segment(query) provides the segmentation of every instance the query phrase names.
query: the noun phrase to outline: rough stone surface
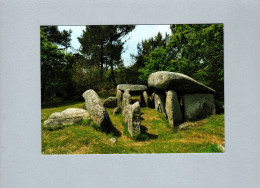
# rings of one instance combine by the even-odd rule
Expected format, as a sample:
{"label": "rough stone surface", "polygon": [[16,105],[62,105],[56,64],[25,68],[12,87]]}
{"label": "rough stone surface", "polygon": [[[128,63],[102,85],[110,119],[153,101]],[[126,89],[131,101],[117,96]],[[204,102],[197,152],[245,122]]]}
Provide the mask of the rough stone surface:
{"label": "rough stone surface", "polygon": [[132,104],[130,104],[126,106],[125,111],[124,118],[125,116],[125,122],[128,126],[128,130],[132,138],[133,137],[138,137],[141,133],[140,125],[141,123],[141,115],[140,106],[139,102],[137,102],[131,105]]}
{"label": "rough stone surface", "polygon": [[219,144],[218,147],[218,149],[222,151],[223,152],[225,152],[225,145],[223,144]]}
{"label": "rough stone surface", "polygon": [[116,143],[116,138],[111,138],[109,139],[111,143]]}
{"label": "rough stone surface", "polygon": [[117,89],[117,95],[116,93],[117,103],[117,107],[122,108],[122,104],[123,94],[120,90]]}
{"label": "rough stone surface", "polygon": [[214,96],[211,94],[188,94],[183,96],[184,114],[184,116],[185,120],[190,121],[194,121],[194,120],[206,118],[208,116],[216,113]]}
{"label": "rough stone surface", "polygon": [[117,98],[115,97],[108,97],[104,102],[104,107],[111,108],[113,108],[117,107]]}
{"label": "rough stone surface", "polygon": [[173,127],[175,123],[179,123],[183,120],[182,115],[181,109],[180,106],[178,99],[177,93],[171,90],[167,92],[166,97],[166,111],[169,122],[172,128]]}
{"label": "rough stone surface", "polygon": [[124,92],[123,96],[122,107],[122,113],[124,116],[124,112],[127,105],[131,104],[132,98],[131,100],[130,90],[128,89]]}
{"label": "rough stone surface", "polygon": [[122,111],[122,109],[118,107],[116,107],[113,111],[113,115],[118,114],[120,114]]}
{"label": "rough stone surface", "polygon": [[100,99],[95,91],[90,89],[90,90],[85,91],[83,94],[83,98],[85,99],[85,103],[86,109],[90,115],[91,119],[100,127],[102,131],[106,131],[110,129],[112,124],[111,123],[109,116],[102,103]]}
{"label": "rough stone surface", "polygon": [[161,71],[150,74],[148,78],[148,86],[160,90],[173,90],[179,94],[202,93],[209,93],[214,94],[215,92],[214,90],[191,78],[186,75],[180,73],[164,71]]}
{"label": "rough stone surface", "polygon": [[[194,123],[192,122],[186,122],[181,124],[180,124],[178,128],[178,129],[182,130],[186,130],[189,129],[189,128],[194,126]],[[195,123],[195,125],[196,125],[196,124]]]}
{"label": "rough stone surface", "polygon": [[155,92],[154,97],[154,101],[155,109],[162,113],[167,117],[166,110],[165,111],[165,106],[166,98],[164,93],[159,92]]}
{"label": "rough stone surface", "polygon": [[146,85],[140,85],[126,84],[119,84],[117,87],[118,90],[124,91],[128,89],[131,91],[144,91],[148,89]]}
{"label": "rough stone surface", "polygon": [[51,114],[49,118],[44,122],[44,125],[49,127],[53,127],[61,125],[71,125],[80,121],[84,119],[89,119],[89,114],[86,110],[78,108],[69,108],[61,112],[56,112]]}
{"label": "rough stone surface", "polygon": [[147,91],[145,91],[143,92],[143,96],[144,102],[146,107],[150,107],[150,103],[151,103],[150,99],[147,93]]}

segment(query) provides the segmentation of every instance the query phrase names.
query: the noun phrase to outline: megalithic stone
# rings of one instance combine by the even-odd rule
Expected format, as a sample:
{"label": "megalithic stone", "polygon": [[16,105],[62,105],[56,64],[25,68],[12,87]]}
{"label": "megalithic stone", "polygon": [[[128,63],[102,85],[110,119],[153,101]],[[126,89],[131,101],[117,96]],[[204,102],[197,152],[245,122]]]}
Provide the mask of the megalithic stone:
{"label": "megalithic stone", "polygon": [[169,122],[171,127],[173,128],[176,123],[179,123],[183,121],[182,113],[181,110],[180,105],[178,99],[177,93],[171,90],[169,90],[166,94],[166,111]]}
{"label": "megalithic stone", "polygon": [[123,94],[118,88],[117,91],[116,95],[117,101],[117,106],[120,108],[122,108],[122,104]]}
{"label": "megalithic stone", "polygon": [[131,98],[130,91],[128,88],[124,93],[123,95],[122,106],[122,115],[124,115],[125,109],[128,104],[131,104],[132,100]]}
{"label": "megalithic stone", "polygon": [[144,91],[143,94],[143,99],[146,107],[150,107],[150,103],[151,103],[150,99],[147,93],[147,91]]}
{"label": "megalithic stone", "polygon": [[212,115],[216,113],[215,104],[215,100],[213,95],[211,94],[187,94],[183,96],[184,112],[184,117],[186,121],[192,121],[205,118],[210,115]]}
{"label": "megalithic stone", "polygon": [[85,100],[85,105],[86,109],[89,114],[91,119],[100,127],[102,131],[109,131],[112,125],[108,114],[101,101],[99,97],[95,91],[90,89],[91,90],[88,90],[83,93],[83,97]]}
{"label": "megalithic stone", "polygon": [[125,107],[125,115],[124,113],[125,119],[125,123],[127,124],[128,128],[128,132],[130,133],[131,137],[138,137],[141,133],[140,125],[141,123],[141,115],[140,106],[139,102],[135,102],[137,103],[131,104],[133,105],[129,104]]}
{"label": "megalithic stone", "polygon": [[159,71],[149,75],[148,80],[148,86],[156,89],[157,90],[161,90],[165,91],[168,90],[172,90],[176,92],[181,95],[185,94],[198,93],[208,93],[213,94],[217,93],[211,88],[193,79],[186,75],[180,73],[164,71]]}
{"label": "megalithic stone", "polygon": [[165,92],[161,92],[155,91],[154,97],[154,101],[155,109],[162,113],[167,117],[166,111],[165,108],[166,97],[165,96]]}

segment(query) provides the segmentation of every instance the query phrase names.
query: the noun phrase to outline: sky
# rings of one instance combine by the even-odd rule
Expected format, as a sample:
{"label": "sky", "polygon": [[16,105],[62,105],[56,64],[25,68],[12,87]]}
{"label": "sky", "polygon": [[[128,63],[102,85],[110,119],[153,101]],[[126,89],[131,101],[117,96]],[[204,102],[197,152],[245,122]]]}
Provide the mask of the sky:
{"label": "sky", "polygon": [[[137,53],[137,44],[141,42],[143,40],[148,39],[155,36],[160,31],[164,38],[165,34],[166,33],[171,34],[170,25],[137,25],[133,31],[126,36],[127,41],[124,45],[125,52],[121,56],[124,62],[124,65],[127,66],[131,65],[132,61],[131,60],[130,54],[132,54],[136,55]],[[77,38],[82,35],[83,31],[85,28],[85,26],[58,26],[59,30],[67,30],[71,29],[72,30],[71,39],[71,45],[74,49],[78,49],[80,48],[80,44]]]}

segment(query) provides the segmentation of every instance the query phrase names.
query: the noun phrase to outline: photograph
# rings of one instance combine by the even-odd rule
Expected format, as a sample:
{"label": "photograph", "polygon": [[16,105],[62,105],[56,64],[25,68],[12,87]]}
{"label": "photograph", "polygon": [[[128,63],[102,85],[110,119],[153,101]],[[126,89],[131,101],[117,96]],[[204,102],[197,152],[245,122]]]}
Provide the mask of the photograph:
{"label": "photograph", "polygon": [[41,82],[41,126],[41,151],[42,155],[63,154],[134,154],[177,153],[225,153],[224,79],[224,23],[202,23],[201,24],[137,25],[40,25],[40,60]]}
{"label": "photograph", "polygon": [[0,0],[0,187],[7,188],[80,188],[84,187],[111,188],[169,188],[174,187],[191,188],[260,187],[259,137],[260,129],[258,118],[260,111],[259,105],[260,57],[260,4],[260,0],[222,1],[190,0],[186,1],[172,0],[158,1],[82,0],[70,1]]}

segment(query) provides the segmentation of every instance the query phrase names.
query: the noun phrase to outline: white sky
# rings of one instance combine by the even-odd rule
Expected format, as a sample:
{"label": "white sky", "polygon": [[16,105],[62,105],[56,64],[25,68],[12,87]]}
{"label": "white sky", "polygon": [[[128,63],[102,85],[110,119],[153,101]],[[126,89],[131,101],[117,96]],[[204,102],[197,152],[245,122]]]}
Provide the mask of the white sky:
{"label": "white sky", "polygon": [[[137,54],[137,44],[143,40],[148,39],[156,35],[160,31],[164,37],[166,32],[171,35],[171,33],[170,26],[168,25],[137,25],[133,31],[125,37],[130,39],[124,44],[125,53],[122,54],[122,58],[125,66],[129,66],[131,63],[131,59],[130,54]],[[67,30],[71,29],[72,30],[71,41],[71,46],[75,49],[79,49],[80,45],[79,41],[78,41],[77,37],[81,36],[85,27],[86,26],[58,26],[59,30]]]}

